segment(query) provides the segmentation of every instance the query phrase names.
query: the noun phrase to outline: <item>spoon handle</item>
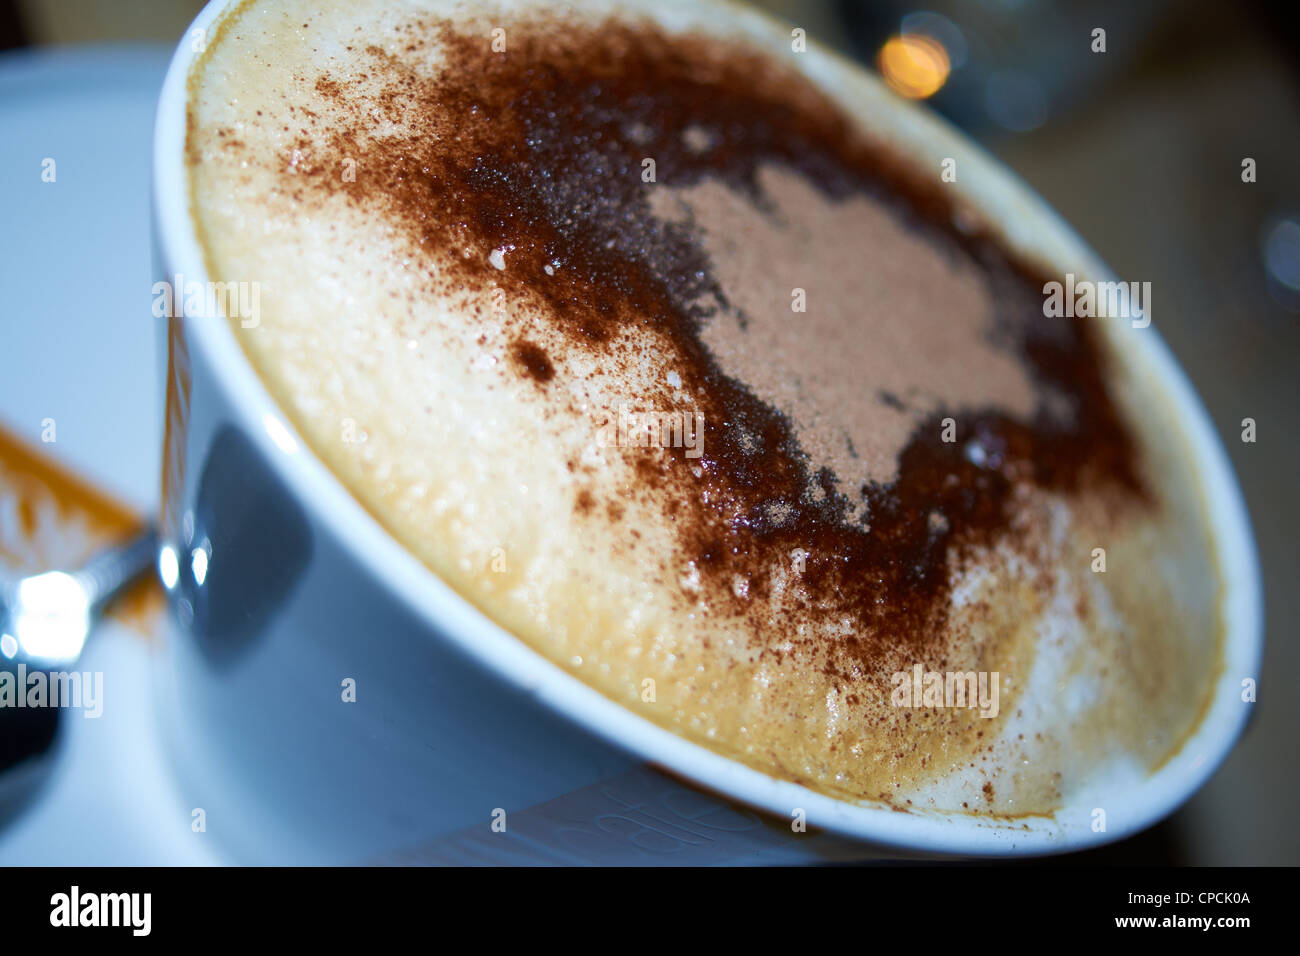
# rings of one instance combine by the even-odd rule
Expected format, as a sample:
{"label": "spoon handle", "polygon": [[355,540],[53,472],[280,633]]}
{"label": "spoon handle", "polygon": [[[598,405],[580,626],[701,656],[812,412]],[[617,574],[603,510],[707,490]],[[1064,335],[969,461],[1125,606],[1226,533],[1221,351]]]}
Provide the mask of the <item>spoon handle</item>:
{"label": "spoon handle", "polygon": [[154,563],[157,558],[158,539],[155,527],[149,526],[128,543],[105,550],[88,561],[74,574],[85,587],[89,605],[93,608],[100,608]]}

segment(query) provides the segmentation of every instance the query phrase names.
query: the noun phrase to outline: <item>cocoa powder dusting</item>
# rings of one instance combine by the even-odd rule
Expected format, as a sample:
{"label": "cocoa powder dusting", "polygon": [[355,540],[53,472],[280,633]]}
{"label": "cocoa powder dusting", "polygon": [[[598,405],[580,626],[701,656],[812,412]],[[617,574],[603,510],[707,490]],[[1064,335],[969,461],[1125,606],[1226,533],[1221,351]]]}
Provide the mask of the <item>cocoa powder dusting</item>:
{"label": "cocoa powder dusting", "polygon": [[523,339],[514,343],[512,347],[512,356],[525,373],[541,385],[547,383],[554,377],[555,371],[547,353],[539,346]]}
{"label": "cocoa powder dusting", "polygon": [[[617,365],[619,329],[631,324],[656,336],[704,417],[703,455],[689,459],[682,448],[648,451],[637,462],[639,481],[662,502],[677,531],[680,567],[694,563],[715,613],[744,614],[796,549],[807,554],[801,579],[782,615],[849,617],[857,624],[843,651],[868,665],[885,646],[920,649],[944,629],[950,590],[950,561],[1008,534],[1013,491],[1022,481],[1067,494],[1105,486],[1138,504],[1148,503],[1131,436],[1106,391],[1104,354],[1090,320],[1044,318],[1040,275],[1016,261],[988,234],[957,231],[949,197],[934,175],[924,180],[854,130],[839,110],[798,73],[766,55],[708,37],[669,37],[648,23],[587,25],[551,21],[512,24],[508,53],[492,52],[487,36],[462,34],[448,24],[413,22],[390,50],[413,45],[446,60],[436,77],[414,69],[415,58],[368,47],[369,67],[356,77],[343,71],[300,79],[331,105],[332,119],[301,139],[298,172],[404,231],[415,251],[456,249],[450,269],[428,271],[438,290],[499,287],[510,302],[524,302],[573,349]],[[645,160],[653,159],[654,183],[684,186],[715,180],[767,207],[756,173],[769,164],[798,173],[830,199],[862,194],[886,205],[944,255],[979,266],[996,302],[997,342],[1025,363],[1040,394],[1039,412],[1025,421],[994,408],[945,408],[922,422],[900,455],[896,481],[844,490],[800,448],[790,420],[720,369],[699,335],[712,316],[733,308],[689,222],[658,219],[650,210]],[[523,339],[512,348],[517,370],[541,387],[564,373],[564,360]],[[357,181],[341,183],[337,172],[345,157],[356,161]],[[795,635],[780,619],[761,624],[784,642]],[[399,122],[380,132],[374,109]],[[901,409],[902,398],[882,393],[873,399]],[[945,418],[954,419],[953,441],[943,441]],[[580,515],[593,516],[592,501],[579,497]],[[666,409],[673,401],[667,390],[651,400]],[[378,102],[372,93],[374,76],[385,78]]]}

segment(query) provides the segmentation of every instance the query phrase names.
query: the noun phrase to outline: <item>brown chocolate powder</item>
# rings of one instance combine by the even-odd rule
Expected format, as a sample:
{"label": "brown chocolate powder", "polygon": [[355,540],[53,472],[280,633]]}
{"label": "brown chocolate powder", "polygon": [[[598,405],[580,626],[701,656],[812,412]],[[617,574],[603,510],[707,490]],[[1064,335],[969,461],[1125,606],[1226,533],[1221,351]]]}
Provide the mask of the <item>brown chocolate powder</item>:
{"label": "brown chocolate powder", "polygon": [[[950,559],[1007,534],[1013,490],[1020,481],[1067,493],[1107,485],[1134,502],[1146,501],[1132,440],[1105,388],[1104,354],[1088,321],[1043,317],[1040,275],[1018,263],[990,235],[955,230],[952,203],[940,185],[920,181],[886,151],[866,140],[810,81],[766,55],[710,37],[669,37],[650,24],[568,25],[552,21],[515,25],[508,53],[494,53],[485,37],[461,34],[448,24],[412,22],[407,29],[418,45],[435,38],[446,67],[434,78],[375,46],[363,81],[342,72],[301,79],[348,121],[302,140],[299,172],[404,229],[414,249],[462,249],[450,273],[433,278],[448,289],[496,287],[530,302],[571,347],[616,364],[618,328],[632,322],[656,336],[705,416],[703,456],[692,460],[680,449],[638,460],[639,478],[672,515],[684,561],[694,561],[716,608],[740,614],[795,548],[807,553],[798,613],[852,617],[856,633],[918,648],[943,629],[950,590]],[[830,199],[862,194],[887,205],[939,251],[983,269],[996,304],[996,340],[1023,360],[1040,393],[1039,412],[1023,421],[995,408],[945,408],[922,423],[899,456],[896,481],[844,490],[800,448],[791,422],[741,381],[721,373],[700,332],[719,311],[734,310],[690,224],[653,215],[643,174],[651,157],[656,181],[684,187],[715,180],[765,206],[758,169],[773,165],[800,174]],[[518,372],[542,386],[561,373],[545,350],[523,339],[512,347]],[[384,76],[383,113],[401,117],[400,133],[380,135],[359,89]],[[336,170],[345,156],[366,173],[353,184],[339,183]],[[870,662],[880,645],[849,636],[850,654]],[[955,419],[955,442],[941,440],[946,417]],[[733,592],[738,575],[751,583],[747,598]],[[901,408],[901,397],[886,393],[879,401]]]}
{"label": "brown chocolate powder", "polygon": [[540,384],[544,384],[552,379],[555,374],[555,370],[545,350],[534,343],[525,340],[521,340],[514,343],[512,347],[512,354],[515,360],[527,375]]}

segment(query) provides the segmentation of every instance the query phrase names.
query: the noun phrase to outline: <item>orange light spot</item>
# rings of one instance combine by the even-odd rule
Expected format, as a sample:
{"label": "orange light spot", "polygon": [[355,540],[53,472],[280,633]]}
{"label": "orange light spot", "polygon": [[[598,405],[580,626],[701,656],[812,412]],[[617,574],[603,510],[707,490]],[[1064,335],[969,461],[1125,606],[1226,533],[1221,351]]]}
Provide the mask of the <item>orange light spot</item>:
{"label": "orange light spot", "polygon": [[923,34],[915,33],[892,36],[880,49],[877,59],[878,68],[887,85],[897,93],[911,99],[923,99],[931,96],[944,86],[951,69],[950,58],[944,46],[937,40]]}

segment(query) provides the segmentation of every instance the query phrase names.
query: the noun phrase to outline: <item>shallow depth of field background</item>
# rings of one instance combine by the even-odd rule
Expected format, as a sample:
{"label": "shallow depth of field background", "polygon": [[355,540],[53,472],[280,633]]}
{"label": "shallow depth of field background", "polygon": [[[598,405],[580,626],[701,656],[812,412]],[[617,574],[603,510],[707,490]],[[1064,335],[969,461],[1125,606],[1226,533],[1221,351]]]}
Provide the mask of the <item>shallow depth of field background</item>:
{"label": "shallow depth of field background", "polygon": [[[1193,379],[1236,466],[1253,518],[1264,574],[1268,641],[1255,720],[1231,757],[1210,783],[1171,819],[1128,841],[1070,858],[1079,862],[1295,865],[1300,859],[1300,833],[1292,803],[1298,780],[1295,737],[1300,728],[1300,703],[1288,683],[1300,670],[1300,649],[1296,644],[1300,453],[1296,379],[1300,369],[1300,40],[1288,17],[1295,0],[1226,3],[1214,0],[952,0],[921,5],[883,0],[763,0],[759,2],[811,36],[882,72],[897,89],[926,100],[1007,162],[1052,203],[1124,280],[1152,282],[1154,323]],[[194,0],[0,0],[0,49],[91,43],[174,43],[203,4]],[[1248,156],[1257,162],[1257,182],[1242,183],[1240,163]],[[1257,420],[1257,443],[1241,443],[1241,420]],[[1092,30],[1106,29],[1106,53],[1092,52]],[[149,163],[149,144],[141,143],[140,163]]]}

